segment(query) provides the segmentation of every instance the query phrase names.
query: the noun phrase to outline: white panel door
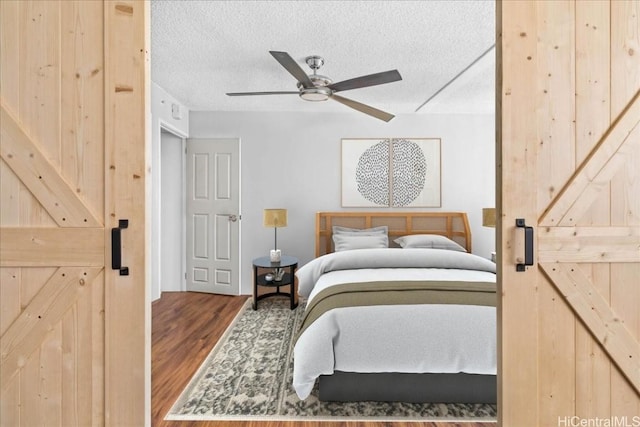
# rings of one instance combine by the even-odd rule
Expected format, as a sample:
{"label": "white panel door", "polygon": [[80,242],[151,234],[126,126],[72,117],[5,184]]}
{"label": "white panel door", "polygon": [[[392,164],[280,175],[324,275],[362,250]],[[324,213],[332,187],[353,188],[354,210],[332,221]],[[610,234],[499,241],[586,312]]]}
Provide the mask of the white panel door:
{"label": "white panel door", "polygon": [[239,295],[239,226],[240,222],[239,173],[239,139],[187,139],[187,268],[186,279],[188,291],[206,292],[233,295]]}

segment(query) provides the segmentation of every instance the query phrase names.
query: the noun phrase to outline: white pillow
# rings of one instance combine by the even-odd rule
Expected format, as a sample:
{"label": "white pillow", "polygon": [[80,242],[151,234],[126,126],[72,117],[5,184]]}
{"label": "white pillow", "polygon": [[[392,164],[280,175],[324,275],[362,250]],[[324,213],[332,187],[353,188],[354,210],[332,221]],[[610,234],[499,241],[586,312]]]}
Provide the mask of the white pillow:
{"label": "white pillow", "polygon": [[353,228],[338,226],[332,226],[332,234],[352,234],[350,235],[357,234],[365,235],[380,234],[388,234],[388,226],[380,226],[371,228],[361,229]]}
{"label": "white pillow", "polygon": [[385,234],[339,234],[333,234],[334,248],[335,252],[357,249],[376,248],[388,248],[388,236]]}
{"label": "white pillow", "polygon": [[408,235],[396,239],[393,241],[403,248],[428,248],[441,249],[466,252],[464,247],[444,236],[429,234],[418,234],[416,235]]}

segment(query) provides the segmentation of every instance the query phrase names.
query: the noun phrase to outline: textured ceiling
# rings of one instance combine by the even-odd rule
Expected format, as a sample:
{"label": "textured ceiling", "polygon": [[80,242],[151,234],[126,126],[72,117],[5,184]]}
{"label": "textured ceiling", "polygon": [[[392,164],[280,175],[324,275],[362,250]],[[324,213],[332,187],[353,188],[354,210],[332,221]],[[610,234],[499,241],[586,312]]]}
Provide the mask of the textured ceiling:
{"label": "textured ceiling", "polygon": [[[383,85],[340,92],[341,95],[394,114],[434,112],[490,113],[494,110],[495,88],[494,82],[495,48],[476,62],[495,42],[495,3],[491,1],[325,1],[187,1],[153,0],[151,4],[151,79],[191,110],[224,111],[287,111],[356,112],[334,101],[317,103],[304,101],[295,95],[228,97],[225,92],[268,91],[296,91],[296,80],[269,54],[270,50],[288,52],[306,72],[312,73],[303,60],[310,55],[321,55],[326,61],[318,73],[330,77],[334,82],[397,68],[404,80]],[[472,63],[471,67],[423,107],[421,105]]]}

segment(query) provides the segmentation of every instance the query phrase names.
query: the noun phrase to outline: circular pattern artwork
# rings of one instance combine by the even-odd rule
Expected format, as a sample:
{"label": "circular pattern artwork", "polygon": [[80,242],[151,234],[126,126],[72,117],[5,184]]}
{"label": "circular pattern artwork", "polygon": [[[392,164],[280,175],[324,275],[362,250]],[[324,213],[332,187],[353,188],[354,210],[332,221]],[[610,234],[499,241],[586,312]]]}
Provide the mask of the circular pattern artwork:
{"label": "circular pattern artwork", "polygon": [[[399,139],[391,140],[387,139],[379,142],[366,149],[359,157],[356,172],[357,191],[369,201],[378,205],[399,207],[409,205],[420,195],[424,188],[427,172],[427,162],[424,154],[419,145],[409,140]],[[390,165],[393,161],[393,172],[390,181]]]}
{"label": "circular pattern artwork", "polygon": [[389,140],[383,140],[371,146],[360,156],[356,170],[356,180],[358,192],[365,198],[370,201],[379,205],[389,206]]}
{"label": "circular pattern artwork", "polygon": [[426,178],[427,166],[425,155],[419,146],[412,141],[400,139],[392,142],[393,163],[392,188],[392,206],[400,207],[409,205],[421,194],[424,188]]}

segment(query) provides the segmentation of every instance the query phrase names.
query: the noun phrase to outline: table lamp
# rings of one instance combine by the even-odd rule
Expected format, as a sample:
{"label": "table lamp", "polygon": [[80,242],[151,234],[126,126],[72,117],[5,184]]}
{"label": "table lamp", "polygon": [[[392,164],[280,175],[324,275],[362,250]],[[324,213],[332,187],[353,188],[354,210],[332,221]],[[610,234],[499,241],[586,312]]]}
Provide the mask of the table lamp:
{"label": "table lamp", "polygon": [[483,208],[482,211],[482,225],[486,227],[491,227],[495,228],[496,224],[496,209],[494,208]]}
{"label": "table lamp", "polygon": [[[482,208],[482,226],[494,228],[496,227],[496,208]],[[491,256],[491,260],[496,263],[496,253],[492,251]]]}
{"label": "table lamp", "polygon": [[264,209],[264,219],[263,223],[265,227],[274,227],[274,249],[270,251],[270,258],[271,262],[280,262],[281,258],[281,251],[277,249],[277,227],[287,227],[287,209]]}

